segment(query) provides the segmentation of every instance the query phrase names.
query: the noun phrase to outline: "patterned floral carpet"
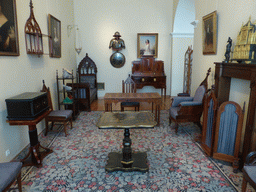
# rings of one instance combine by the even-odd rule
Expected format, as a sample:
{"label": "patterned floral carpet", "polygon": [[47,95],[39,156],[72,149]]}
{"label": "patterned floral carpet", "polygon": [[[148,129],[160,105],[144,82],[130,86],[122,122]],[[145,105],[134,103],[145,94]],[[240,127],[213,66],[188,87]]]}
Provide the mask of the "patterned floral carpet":
{"label": "patterned floral carpet", "polygon": [[[46,137],[42,134],[39,135],[40,144],[51,148],[55,151],[43,159],[43,168],[29,167],[22,168],[22,183],[23,191],[38,192],[66,191],[105,192],[119,191],[120,192],[142,192],[161,191],[165,192],[188,191],[214,191],[223,192],[240,191],[242,180],[242,173],[233,174],[231,165],[215,161],[205,156],[200,147],[193,139],[200,131],[198,127],[189,123],[182,124],[179,129],[178,135],[168,124],[168,111],[163,110],[161,113],[161,124],[153,129],[139,129],[130,131],[131,135],[133,151],[146,151],[148,157],[149,171],[145,173],[137,172],[123,172],[119,171],[107,173],[104,168],[108,158],[108,153],[116,151],[121,152],[123,140],[123,130],[118,130],[112,129],[104,130],[98,129],[96,125],[102,112],[82,112],[74,122],[73,129],[68,129],[69,136],[65,137],[64,132],[49,132]],[[22,158],[28,149],[26,149],[16,158]],[[13,186],[10,191],[17,191],[17,186]]]}

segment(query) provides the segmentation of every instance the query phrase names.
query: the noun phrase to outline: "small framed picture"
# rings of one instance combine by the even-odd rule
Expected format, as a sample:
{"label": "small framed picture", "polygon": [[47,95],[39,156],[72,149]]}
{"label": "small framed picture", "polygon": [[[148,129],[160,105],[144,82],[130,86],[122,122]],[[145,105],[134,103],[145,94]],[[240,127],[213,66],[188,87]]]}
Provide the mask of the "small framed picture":
{"label": "small framed picture", "polygon": [[158,54],[158,33],[138,33],[137,36],[137,57],[140,58],[143,56],[152,56],[156,58],[157,58]]}
{"label": "small framed picture", "polygon": [[1,0],[0,3],[0,52],[0,56],[20,56],[19,51],[18,32],[17,24],[16,5],[16,1],[14,0]]}
{"label": "small framed picture", "polygon": [[61,57],[61,21],[56,18],[53,16],[49,14],[48,17],[48,30],[50,38],[49,45],[49,47],[50,57],[54,57],[59,58]]}
{"label": "small framed picture", "polygon": [[215,11],[203,17],[203,38],[203,55],[212,54],[216,54],[217,44],[217,11]]}

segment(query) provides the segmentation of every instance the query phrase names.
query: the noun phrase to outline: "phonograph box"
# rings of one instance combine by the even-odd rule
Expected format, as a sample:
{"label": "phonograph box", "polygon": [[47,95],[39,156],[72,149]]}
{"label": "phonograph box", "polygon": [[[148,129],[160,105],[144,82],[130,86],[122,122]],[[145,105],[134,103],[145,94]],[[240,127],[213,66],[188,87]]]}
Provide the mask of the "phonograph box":
{"label": "phonograph box", "polygon": [[44,112],[49,108],[48,104],[47,93],[45,92],[26,92],[24,93],[23,93],[5,100],[6,101],[7,111],[7,118],[10,120],[32,120]]}

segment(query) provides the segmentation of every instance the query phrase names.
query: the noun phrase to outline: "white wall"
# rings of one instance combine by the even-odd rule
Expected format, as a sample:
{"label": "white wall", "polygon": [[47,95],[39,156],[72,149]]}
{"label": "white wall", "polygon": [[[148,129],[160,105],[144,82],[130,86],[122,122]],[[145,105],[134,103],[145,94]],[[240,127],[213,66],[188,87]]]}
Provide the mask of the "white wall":
{"label": "white wall", "polygon": [[[29,0],[16,1],[19,40],[20,56],[15,57],[13,56],[1,56],[0,59],[1,71],[0,80],[1,84],[0,99],[1,114],[0,117],[0,162],[9,161],[17,155],[25,146],[29,144],[28,127],[26,126],[10,126],[6,121],[7,113],[5,99],[26,92],[39,92],[42,87],[42,80],[46,80],[46,85],[50,87],[52,95],[52,99],[55,107],[57,107],[56,88],[56,70],[62,70],[62,68],[66,68],[70,70],[76,69],[76,53],[70,45],[73,40],[67,37],[67,25],[73,24],[73,0],[64,0],[60,1],[56,0],[47,0],[43,1],[35,0],[33,1],[35,17],[41,29],[43,34],[48,34],[48,27],[47,23],[48,19],[48,13],[61,20],[62,30],[62,58],[50,58],[49,55],[44,55],[40,57],[26,54],[24,28],[26,22],[30,15]],[[38,133],[40,133],[44,127],[44,122],[38,123]],[[11,153],[8,157],[5,156],[5,152],[8,148]],[[48,50],[48,40],[46,40],[45,49]]]}
{"label": "white wall", "polygon": [[[170,80],[170,59],[171,57],[170,34],[172,30],[172,0],[163,0],[159,1],[151,0],[128,0],[110,0],[106,1],[102,0],[94,1],[96,0],[75,0],[75,13],[76,23],[81,30],[83,48],[77,60],[78,64],[87,53],[92,60],[96,63],[98,70],[98,82],[105,82],[105,91],[99,91],[99,97],[103,97],[106,92],[121,92],[121,81],[127,78],[132,69],[132,61],[137,60],[137,33],[158,33],[159,37],[158,44],[158,59],[164,61],[165,71],[167,78],[167,94],[169,94]],[[126,56],[126,64],[121,68],[113,68],[109,60],[111,55],[113,52],[109,48],[109,43],[116,31],[120,32],[122,38],[125,42],[126,48],[121,51]],[[144,91],[161,92],[157,90],[151,87],[145,87],[137,92]]]}
{"label": "white wall", "polygon": [[[199,0],[195,1],[196,13],[196,20],[199,20],[198,26],[195,30],[194,41],[194,61],[192,77],[193,87],[193,92],[202,80],[202,78],[206,73],[208,68],[211,67],[212,69],[212,74],[214,74],[215,67],[214,62],[220,62],[224,60],[224,55],[226,48],[226,44],[229,36],[233,40],[233,44],[232,49],[233,50],[236,43],[236,39],[241,27],[243,23],[245,24],[249,19],[250,15],[253,23],[256,19],[256,2],[253,0],[244,1],[238,0],[227,0],[223,1],[215,0]],[[217,55],[202,55],[202,17],[216,10],[217,10],[218,19],[217,40]],[[244,121],[245,126],[248,105],[250,88],[249,87],[249,81],[236,79],[232,79],[231,84],[230,100],[237,102],[242,107],[245,100],[246,104],[246,111]],[[209,79],[210,81],[209,85],[213,84],[212,83],[213,78],[212,75]]]}

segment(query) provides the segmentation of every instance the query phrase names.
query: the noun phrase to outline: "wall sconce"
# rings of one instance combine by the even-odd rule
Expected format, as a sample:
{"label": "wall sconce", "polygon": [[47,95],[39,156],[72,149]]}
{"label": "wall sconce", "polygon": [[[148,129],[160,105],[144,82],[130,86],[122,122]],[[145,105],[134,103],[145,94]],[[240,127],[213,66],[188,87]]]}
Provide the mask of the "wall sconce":
{"label": "wall sconce", "polygon": [[[34,16],[32,0],[30,0],[30,15],[25,25],[25,36],[26,48],[27,54],[31,54],[42,55],[43,53],[43,36],[45,36],[49,37],[48,35],[43,35],[39,26]],[[50,42],[51,42],[51,38],[50,37]]]}
{"label": "wall sconce", "polygon": [[68,38],[71,34],[71,32],[73,28],[76,28],[75,37],[75,49],[78,54],[81,52],[82,48],[82,44],[81,40],[80,31],[77,25],[69,25],[67,26],[67,30]]}
{"label": "wall sconce", "polygon": [[196,20],[190,23],[190,24],[194,26],[194,28],[197,28],[198,22],[200,21]]}

